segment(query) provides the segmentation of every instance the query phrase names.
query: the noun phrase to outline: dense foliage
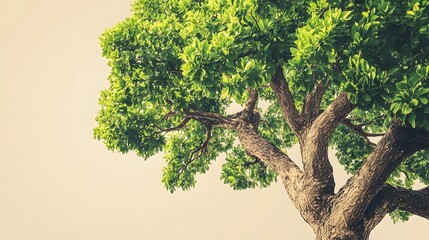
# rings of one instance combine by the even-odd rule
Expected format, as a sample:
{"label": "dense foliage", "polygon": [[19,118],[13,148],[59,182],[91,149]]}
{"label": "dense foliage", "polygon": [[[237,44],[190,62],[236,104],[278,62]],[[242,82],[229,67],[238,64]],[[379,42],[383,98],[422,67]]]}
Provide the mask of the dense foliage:
{"label": "dense foliage", "polygon": [[[94,130],[95,137],[105,143],[108,148],[122,152],[134,151],[146,159],[163,149],[165,153],[164,184],[171,192],[178,188],[187,189],[195,185],[195,175],[208,171],[210,163],[221,153],[227,154],[220,178],[235,189],[242,189],[267,186],[276,179],[274,172],[257,159],[251,156],[234,140],[236,136],[234,132],[209,126],[203,122],[186,118],[186,113],[199,111],[226,114],[232,103],[243,104],[248,97],[248,88],[258,90],[261,106],[260,135],[285,151],[297,141],[282,115],[269,84],[277,66],[282,66],[298,110],[302,110],[305,97],[320,81],[325,88],[322,109],[342,92],[348,93],[350,100],[356,107],[343,125],[338,126],[329,143],[337,152],[338,160],[351,175],[359,168],[374,147],[374,136],[382,136],[393,119],[400,119],[404,124],[429,130],[429,0],[395,1],[339,1],[319,0],[315,1],[245,0],[240,1],[226,0],[137,0],[133,6],[133,15],[105,32],[101,38],[103,56],[107,58],[111,68],[110,87],[102,92],[100,100],[101,109],[97,117],[98,126]],[[429,151],[421,151],[404,161],[389,178],[389,183],[411,188],[417,180],[429,185]],[[396,213],[396,217],[407,218],[406,214]]]}

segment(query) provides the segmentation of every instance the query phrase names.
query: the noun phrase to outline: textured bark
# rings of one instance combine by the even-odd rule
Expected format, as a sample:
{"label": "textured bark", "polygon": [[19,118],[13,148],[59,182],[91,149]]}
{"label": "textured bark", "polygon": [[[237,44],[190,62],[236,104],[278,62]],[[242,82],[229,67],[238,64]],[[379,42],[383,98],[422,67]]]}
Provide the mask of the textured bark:
{"label": "textured bark", "polygon": [[429,220],[429,187],[424,188],[420,190],[413,190],[407,189],[400,187],[395,187],[387,184],[383,186],[364,213],[364,223],[367,230],[368,231],[372,230],[384,217],[387,214],[398,208],[407,211],[411,213],[425,218]]}
{"label": "textured bark", "polygon": [[381,222],[386,215],[387,214],[393,211],[397,208],[397,204],[395,200],[395,192],[390,189],[394,187],[387,185],[382,187],[365,211],[364,216],[364,225],[369,233],[377,224]]}
{"label": "textured bark", "polygon": [[417,191],[409,190],[401,188],[396,188],[395,196],[398,202],[398,208],[407,211],[411,213],[425,218],[429,220],[429,187],[427,187]]}
{"label": "textured bark", "polygon": [[365,240],[369,239],[369,236],[363,228],[357,227],[356,228],[350,229],[351,228],[346,229],[342,228],[337,228],[333,231],[321,231],[320,233],[316,234],[316,240]]}
{"label": "textured bark", "polygon": [[240,142],[248,152],[250,154],[258,158],[277,173],[281,179],[289,196],[297,208],[300,209],[300,202],[299,197],[300,195],[298,186],[301,178],[302,178],[302,171],[288,156],[275,146],[258,135],[254,125],[246,121],[242,121],[236,125],[236,129],[238,136]]}
{"label": "textured bark", "polygon": [[329,107],[318,116],[307,129],[303,138],[304,140],[301,144],[301,153],[303,162],[305,178],[319,183],[313,187],[319,188],[313,190],[319,192],[318,195],[325,194],[333,194],[335,186],[333,176],[332,167],[328,158],[328,142],[331,134],[338,125],[350,112],[353,108],[352,104],[349,101],[346,94],[342,94],[336,98]]}
{"label": "textured bark", "polygon": [[[301,132],[301,139],[300,143],[303,166],[303,178],[300,183],[299,188],[303,196],[301,198],[301,209],[304,209],[301,213],[306,221],[315,229],[320,228],[320,223],[325,217],[329,208],[326,207],[333,195],[335,186],[332,167],[328,157],[328,144],[329,136],[338,125],[348,114],[353,108],[345,94],[341,94],[327,109],[315,117],[316,111],[307,109],[307,119],[305,127]],[[307,108],[310,106],[316,107],[318,114],[320,105],[318,92],[322,90],[316,86],[306,99]]]}
{"label": "textured bark", "polygon": [[294,100],[284,76],[283,69],[280,67],[278,67],[275,74],[272,79],[270,85],[278,100],[279,105],[286,120],[289,125],[294,133],[299,137],[303,126],[303,120],[301,116],[296,108]]}
{"label": "textured bark", "polygon": [[315,118],[319,115],[321,101],[323,96],[324,90],[323,86],[321,82],[316,82],[318,83],[315,83],[313,91],[307,95],[304,103],[303,110],[303,115],[306,120],[306,122],[313,122]]}

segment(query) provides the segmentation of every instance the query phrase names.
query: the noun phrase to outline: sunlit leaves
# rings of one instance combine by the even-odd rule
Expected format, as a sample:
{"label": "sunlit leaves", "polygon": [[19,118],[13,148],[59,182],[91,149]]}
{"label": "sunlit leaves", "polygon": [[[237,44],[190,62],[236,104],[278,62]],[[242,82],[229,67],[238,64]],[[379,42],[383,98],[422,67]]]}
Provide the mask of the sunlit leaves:
{"label": "sunlit leaves", "polygon": [[103,140],[108,149],[113,150],[117,150],[123,153],[134,150],[139,155],[145,158],[147,158],[159,151],[162,150],[165,140],[164,136],[159,133],[155,126],[159,121],[159,115],[154,106],[150,104],[129,106],[124,102],[110,102],[109,96],[110,92],[104,92],[100,101],[104,106],[100,111],[96,119],[98,121],[98,125],[94,130],[95,137],[99,140]]}
{"label": "sunlit leaves", "polygon": [[293,91],[300,95],[311,90],[316,81],[330,81],[336,75],[332,70],[332,66],[336,64],[337,60],[336,38],[344,35],[344,28],[345,24],[350,18],[351,11],[344,12],[338,8],[329,8],[327,2],[320,1],[318,6],[314,3],[310,5],[311,16],[304,26],[296,30],[296,39],[294,42],[294,46],[290,48],[292,56],[288,63],[288,78],[293,81],[290,82]]}
{"label": "sunlit leaves", "polygon": [[399,221],[408,221],[411,215],[409,212],[403,210],[397,209],[389,214],[391,218],[392,218],[394,223],[398,222]]}
{"label": "sunlit leaves", "polygon": [[429,116],[429,66],[423,67],[421,65],[417,65],[416,69],[411,69],[401,82],[396,83],[396,88],[399,90],[394,97],[391,105],[390,106],[390,110],[400,119],[405,122],[405,121],[413,127],[417,127],[426,128],[429,132],[429,121],[426,120]]}

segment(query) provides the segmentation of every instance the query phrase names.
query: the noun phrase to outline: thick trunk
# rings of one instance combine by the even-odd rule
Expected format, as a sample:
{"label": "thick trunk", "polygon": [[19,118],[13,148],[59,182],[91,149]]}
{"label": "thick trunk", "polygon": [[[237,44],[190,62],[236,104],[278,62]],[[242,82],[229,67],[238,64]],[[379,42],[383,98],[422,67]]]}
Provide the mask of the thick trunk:
{"label": "thick trunk", "polygon": [[[295,199],[295,204],[300,211],[301,215],[312,228],[316,236],[316,240],[368,240],[370,233],[374,226],[365,221],[360,221],[351,225],[345,226],[344,223],[349,221],[333,217],[333,213],[331,212],[332,206],[332,198],[320,199],[318,193],[313,193],[307,189],[313,189],[311,188],[305,188],[305,184],[298,183],[296,185],[301,196]],[[386,207],[388,212],[392,211],[392,209]],[[315,183],[306,183],[312,185]]]}
{"label": "thick trunk", "polygon": [[316,239],[317,240],[368,240],[369,238],[369,234],[367,234],[367,231],[359,229],[358,230],[348,229],[336,228],[335,228],[328,229],[324,229],[317,234]]}
{"label": "thick trunk", "polygon": [[[323,216],[323,220],[319,222],[319,226],[314,231],[316,235],[316,240],[368,240],[372,228],[363,221],[360,222],[353,225],[348,226],[344,226],[341,222],[336,222],[336,220],[331,217],[331,213],[325,211],[326,214]],[[324,207],[329,207],[328,205]]]}

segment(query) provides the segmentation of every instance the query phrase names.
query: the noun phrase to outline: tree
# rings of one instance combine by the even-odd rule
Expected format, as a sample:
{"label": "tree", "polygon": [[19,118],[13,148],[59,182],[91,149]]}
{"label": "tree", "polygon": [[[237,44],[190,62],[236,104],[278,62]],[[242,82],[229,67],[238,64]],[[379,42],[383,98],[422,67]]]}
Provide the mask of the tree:
{"label": "tree", "polygon": [[[107,148],[123,152],[134,151],[145,159],[162,150],[165,154],[166,166],[163,171],[163,182],[168,190],[172,192],[179,188],[186,190],[195,185],[195,175],[208,171],[210,163],[221,153],[227,154],[220,178],[236,190],[268,186],[277,179],[282,182],[291,200],[319,239],[368,239],[371,231],[389,212],[395,220],[406,220],[411,213],[429,219],[429,186],[419,190],[411,189],[415,182],[429,183],[429,0],[395,1],[343,1],[217,0],[194,1],[188,0],[137,0],[133,6],[133,15],[107,31],[101,37],[102,50],[111,68],[110,87],[101,93],[100,101],[101,109],[97,117],[98,126],[94,130],[95,138],[104,141]],[[336,150],[336,156],[351,177],[338,192],[334,191],[335,182],[327,150],[332,148]],[[300,144],[303,167],[299,167],[287,154],[287,149],[295,144]],[[242,106],[241,111],[229,115],[228,110],[234,102]]]}

